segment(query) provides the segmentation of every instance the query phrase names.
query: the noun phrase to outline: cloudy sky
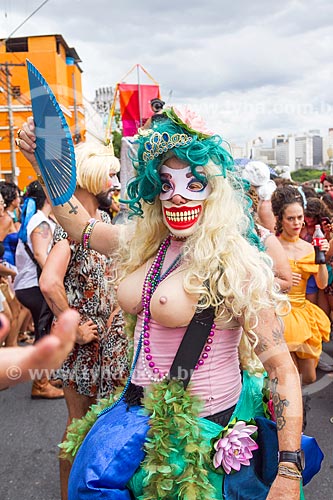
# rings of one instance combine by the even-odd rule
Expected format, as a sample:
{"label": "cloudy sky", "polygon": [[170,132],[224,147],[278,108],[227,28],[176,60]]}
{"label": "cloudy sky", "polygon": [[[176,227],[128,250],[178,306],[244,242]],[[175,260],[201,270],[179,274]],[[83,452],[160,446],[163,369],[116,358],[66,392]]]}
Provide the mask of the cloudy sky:
{"label": "cloudy sky", "polygon": [[[49,0],[14,36],[49,34],[62,34],[69,46],[74,47],[82,60],[83,77],[83,91],[86,98],[93,100],[95,89],[102,86],[114,86],[135,64],[140,63],[160,84],[163,99],[170,105],[188,104],[205,118],[210,128],[223,135],[226,140],[242,145],[245,141],[261,136],[268,146],[274,134],[302,132],[311,129],[319,129],[326,136],[328,127],[333,127],[333,0],[200,0],[142,0]],[[0,37],[6,37],[41,4],[43,0],[1,0]]]}

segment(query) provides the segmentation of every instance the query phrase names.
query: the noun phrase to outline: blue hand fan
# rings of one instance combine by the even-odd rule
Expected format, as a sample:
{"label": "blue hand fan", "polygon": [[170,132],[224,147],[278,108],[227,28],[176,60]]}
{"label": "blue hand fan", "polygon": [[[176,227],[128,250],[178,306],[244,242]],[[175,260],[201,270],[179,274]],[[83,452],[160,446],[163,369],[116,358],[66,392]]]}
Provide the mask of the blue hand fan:
{"label": "blue hand fan", "polygon": [[[76,175],[74,147],[69,127],[62,111],[51,89],[44,78],[33,64],[27,59],[27,66],[30,89],[32,108],[35,124],[36,146],[35,153],[38,164],[50,198],[54,206],[61,205],[69,201],[75,190],[76,186]],[[70,203],[73,212],[77,209]]]}

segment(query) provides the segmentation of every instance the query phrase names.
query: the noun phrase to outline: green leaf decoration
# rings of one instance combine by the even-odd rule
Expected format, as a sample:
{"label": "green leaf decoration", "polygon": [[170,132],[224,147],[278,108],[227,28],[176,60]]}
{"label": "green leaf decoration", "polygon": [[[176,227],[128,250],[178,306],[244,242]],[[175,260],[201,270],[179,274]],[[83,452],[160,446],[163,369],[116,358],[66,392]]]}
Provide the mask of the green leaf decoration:
{"label": "green leaf decoration", "polygon": [[202,405],[198,398],[191,396],[190,392],[184,390],[183,384],[175,380],[166,381],[153,385],[146,390],[143,402],[146,414],[150,414],[150,428],[145,446],[146,455],[142,465],[146,475],[143,482],[144,490],[140,500],[169,500],[173,499],[186,500],[198,500],[215,499],[215,491],[208,479],[208,472],[205,466],[208,462],[211,448],[203,445],[198,418]]}

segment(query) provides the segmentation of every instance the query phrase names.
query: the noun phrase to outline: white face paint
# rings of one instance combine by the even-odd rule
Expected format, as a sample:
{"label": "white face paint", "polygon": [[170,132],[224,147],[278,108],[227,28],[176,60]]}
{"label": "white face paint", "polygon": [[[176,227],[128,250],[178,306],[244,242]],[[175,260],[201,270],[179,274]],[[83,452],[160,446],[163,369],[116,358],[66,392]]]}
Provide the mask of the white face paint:
{"label": "white face paint", "polygon": [[189,165],[181,169],[174,169],[162,164],[160,171],[160,175],[162,183],[162,189],[160,195],[160,200],[168,200],[177,194],[188,200],[205,200],[210,195],[211,189],[207,181],[203,181],[194,176]]}
{"label": "white face paint", "polygon": [[194,232],[203,212],[203,202],[209,195],[211,191],[211,187],[205,182],[200,180],[193,175],[189,166],[181,168],[171,168],[163,164],[160,171],[160,175],[162,182],[162,189],[160,196],[162,206],[164,223],[173,235],[182,238],[186,237]]}

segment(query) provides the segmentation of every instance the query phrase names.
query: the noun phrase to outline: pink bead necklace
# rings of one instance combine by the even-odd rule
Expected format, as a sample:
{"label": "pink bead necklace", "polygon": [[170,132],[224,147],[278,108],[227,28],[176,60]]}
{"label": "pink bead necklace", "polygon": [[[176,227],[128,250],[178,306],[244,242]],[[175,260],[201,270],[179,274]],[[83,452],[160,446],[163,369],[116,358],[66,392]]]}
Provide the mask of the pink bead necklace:
{"label": "pink bead necklace", "polygon": [[205,346],[202,352],[197,364],[195,366],[195,371],[196,369],[197,371],[200,366],[204,365],[205,360],[207,360],[210,352],[212,348],[213,338],[215,334],[215,330],[216,326],[213,322],[208,338],[207,338]]}
{"label": "pink bead necklace", "polygon": [[[170,247],[171,236],[168,236],[162,243],[152,264],[144,280],[142,295],[143,313],[143,321],[140,339],[143,345],[143,349],[141,349],[141,355],[143,368],[147,377],[154,382],[159,382],[168,378],[168,373],[160,370],[156,365],[153,359],[151,352],[150,325],[150,304],[151,298],[159,283],[172,273],[180,264],[181,258],[181,254],[179,254],[166,271],[161,275],[162,268],[169,245]],[[208,357],[215,332],[215,323],[213,325],[200,358],[195,366],[195,370],[202,366]]]}

